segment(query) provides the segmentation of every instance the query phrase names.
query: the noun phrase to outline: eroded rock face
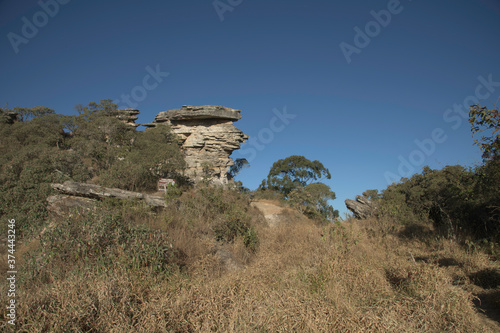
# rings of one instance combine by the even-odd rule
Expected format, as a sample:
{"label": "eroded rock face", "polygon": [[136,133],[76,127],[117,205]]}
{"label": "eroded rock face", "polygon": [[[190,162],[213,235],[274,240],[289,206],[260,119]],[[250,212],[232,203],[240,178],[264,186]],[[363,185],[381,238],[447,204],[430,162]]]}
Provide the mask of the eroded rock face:
{"label": "eroded rock face", "polygon": [[138,119],[137,115],[141,112],[138,111],[140,110],[128,108],[130,109],[120,109],[115,111],[116,113],[116,117],[120,120],[126,124],[135,127],[137,127],[141,124],[137,124],[134,122]]}
{"label": "eroded rock face", "polygon": [[355,218],[360,219],[365,219],[371,216],[375,211],[377,207],[371,200],[366,197],[357,195],[356,200],[346,199],[345,202],[347,208],[353,213]]}
{"label": "eroded rock face", "polygon": [[143,124],[144,126],[153,127],[163,124],[169,125],[174,133],[178,135],[181,141],[187,165],[186,176],[190,177],[194,182],[198,182],[206,176],[206,169],[214,170],[211,176],[212,183],[223,185],[228,183],[227,173],[234,161],[229,157],[233,151],[239,149],[241,143],[247,140],[248,136],[234,126],[232,122],[241,119],[241,111],[236,109],[213,105],[193,106],[184,105],[181,109],[175,109],[158,113],[153,123]]}

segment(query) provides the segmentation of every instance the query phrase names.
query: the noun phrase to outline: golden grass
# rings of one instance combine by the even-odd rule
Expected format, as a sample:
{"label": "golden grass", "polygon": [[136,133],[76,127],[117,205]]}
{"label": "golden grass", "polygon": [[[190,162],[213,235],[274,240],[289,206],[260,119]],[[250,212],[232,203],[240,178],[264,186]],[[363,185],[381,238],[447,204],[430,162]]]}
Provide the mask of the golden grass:
{"label": "golden grass", "polygon": [[[18,332],[324,332],[493,332],[500,327],[497,322],[487,321],[474,304],[475,296],[481,292],[498,293],[498,286],[487,290],[473,283],[489,277],[495,280],[499,265],[480,252],[468,253],[455,243],[440,239],[401,238],[397,227],[389,229],[378,221],[351,221],[329,226],[318,225],[289,210],[284,211],[285,222],[274,228],[268,227],[257,212],[249,208],[260,242],[256,253],[249,252],[238,238],[231,244],[221,245],[210,238],[209,221],[187,219],[187,213],[177,209],[145,220],[150,227],[168,232],[179,255],[180,270],[166,276],[115,266],[97,268],[77,266],[63,276],[54,271],[48,278],[24,285],[19,283]],[[215,253],[222,245],[244,268],[229,272]],[[492,272],[490,276],[473,278],[477,272]],[[5,295],[5,284],[1,284],[1,295]],[[2,321],[2,329],[9,329],[8,325]]]}

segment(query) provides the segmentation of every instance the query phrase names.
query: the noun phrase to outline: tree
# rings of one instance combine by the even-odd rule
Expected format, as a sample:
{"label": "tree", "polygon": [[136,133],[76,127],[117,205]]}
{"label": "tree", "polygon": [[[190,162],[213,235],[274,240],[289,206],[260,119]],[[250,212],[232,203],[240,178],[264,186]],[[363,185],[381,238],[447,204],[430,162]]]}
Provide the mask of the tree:
{"label": "tree", "polygon": [[53,109],[43,106],[36,106],[31,108],[19,107],[14,107],[13,111],[19,115],[19,120],[22,121],[29,121],[36,118],[55,113]]}
{"label": "tree", "polygon": [[324,167],[322,163],[316,160],[312,162],[303,156],[293,155],[279,160],[273,164],[268,175],[267,180],[263,180],[260,189],[271,189],[282,193],[286,198],[295,189],[299,187],[305,187],[313,182],[324,179],[331,179],[331,175],[328,169]]}
{"label": "tree", "polygon": [[230,168],[228,172],[228,179],[234,179],[236,176],[241,170],[250,166],[249,162],[244,158],[240,158],[235,160],[233,165]]}
{"label": "tree", "polygon": [[331,191],[330,187],[322,183],[313,183],[303,187],[299,187],[295,189],[290,193],[289,198],[293,205],[298,208],[301,212],[310,217],[320,219],[329,222],[333,222],[338,218],[339,214],[338,210],[334,210],[332,206],[328,204],[328,200],[334,200],[336,197],[335,193]]}
{"label": "tree", "polygon": [[471,106],[469,113],[469,122],[472,126],[471,130],[473,135],[479,132],[490,132],[489,136],[484,134],[480,140],[476,139],[474,144],[479,146],[483,153],[483,159],[486,160],[498,157],[500,150],[500,133],[498,133],[500,129],[500,112],[495,104],[494,108],[488,109],[487,107],[477,104]]}

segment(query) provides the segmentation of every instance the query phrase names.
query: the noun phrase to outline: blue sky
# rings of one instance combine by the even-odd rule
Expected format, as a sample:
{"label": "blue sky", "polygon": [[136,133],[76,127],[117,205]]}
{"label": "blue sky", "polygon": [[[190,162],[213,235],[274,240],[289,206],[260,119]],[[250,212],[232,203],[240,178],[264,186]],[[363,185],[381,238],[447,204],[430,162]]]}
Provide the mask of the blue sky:
{"label": "blue sky", "polygon": [[75,114],[74,105],[111,98],[123,107],[134,106],[141,111],[138,122],[151,122],[159,112],[187,105],[213,104],[241,109],[243,118],[234,124],[252,138],[231,156],[249,158],[251,167],[242,171],[237,178],[254,190],[266,176],[273,162],[291,155],[301,155],[321,161],[332,172],[332,179],[326,182],[338,196],[332,205],[342,213],[346,211],[343,201],[371,188],[384,189],[390,181],[420,171],[425,164],[435,168],[458,164],[471,166],[481,162],[479,149],[474,146],[464,106],[478,99],[487,106],[495,103],[500,94],[500,0],[389,1],[201,0],[167,1],[107,0],[52,0],[32,1],[0,0],[0,72],[3,78],[0,91],[0,104],[12,107],[45,105],[62,114]]}

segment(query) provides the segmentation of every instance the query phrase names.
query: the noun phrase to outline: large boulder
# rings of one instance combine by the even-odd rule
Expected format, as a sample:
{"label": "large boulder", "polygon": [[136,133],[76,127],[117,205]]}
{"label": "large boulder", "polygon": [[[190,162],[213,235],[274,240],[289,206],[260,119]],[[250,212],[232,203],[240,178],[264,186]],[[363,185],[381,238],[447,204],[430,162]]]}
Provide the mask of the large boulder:
{"label": "large boulder", "polygon": [[51,184],[52,188],[65,194],[89,198],[114,198],[124,200],[141,200],[150,206],[161,207],[166,207],[165,199],[160,196],[155,196],[142,193],[123,190],[115,188],[108,188],[93,184],[81,183],[71,181],[67,181],[62,184]]}
{"label": "large boulder", "polygon": [[190,178],[196,183],[203,179],[206,175],[206,169],[212,170],[211,179],[212,183],[223,185],[228,183],[227,174],[234,161],[229,157],[233,151],[239,149],[241,143],[247,140],[248,136],[234,126],[232,122],[241,119],[241,111],[236,109],[213,105],[195,106],[184,105],[181,109],[175,109],[159,113],[155,118],[154,122],[142,125],[149,127],[153,127],[165,124],[170,126],[173,132],[178,135],[187,165],[185,175]]}
{"label": "large boulder", "polygon": [[360,219],[365,219],[373,215],[376,208],[376,204],[374,204],[371,200],[366,197],[357,195],[356,200],[346,199],[345,202],[346,207],[354,214],[355,218]]}

